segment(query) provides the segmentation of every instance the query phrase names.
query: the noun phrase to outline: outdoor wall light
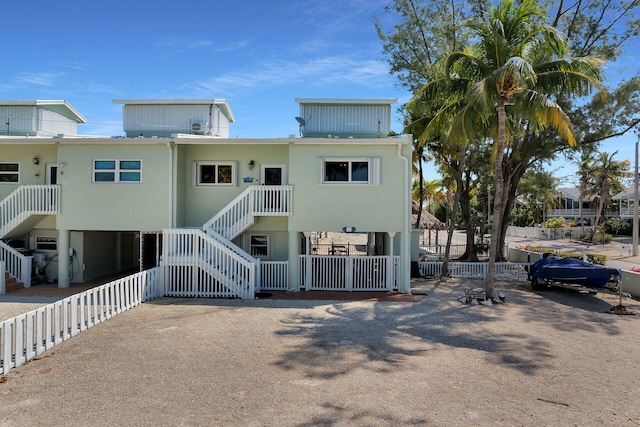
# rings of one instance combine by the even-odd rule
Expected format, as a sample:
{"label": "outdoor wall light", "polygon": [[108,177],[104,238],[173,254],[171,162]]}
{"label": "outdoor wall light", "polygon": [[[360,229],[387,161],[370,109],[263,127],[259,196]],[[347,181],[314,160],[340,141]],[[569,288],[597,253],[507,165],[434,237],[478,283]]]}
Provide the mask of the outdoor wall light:
{"label": "outdoor wall light", "polygon": [[33,157],[32,161],[34,165],[39,165],[40,161],[39,162],[39,158],[40,157],[36,156],[34,157]]}
{"label": "outdoor wall light", "polygon": [[255,164],[254,160],[250,160],[248,164],[249,169],[252,170]]}

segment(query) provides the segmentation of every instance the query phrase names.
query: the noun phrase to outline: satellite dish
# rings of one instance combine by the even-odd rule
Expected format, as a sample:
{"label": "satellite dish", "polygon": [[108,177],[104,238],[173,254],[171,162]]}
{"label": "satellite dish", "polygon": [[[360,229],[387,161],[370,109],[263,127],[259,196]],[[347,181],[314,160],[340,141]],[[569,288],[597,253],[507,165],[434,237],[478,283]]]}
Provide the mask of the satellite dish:
{"label": "satellite dish", "polygon": [[303,129],[306,124],[306,122],[304,118],[296,116],[295,119],[299,124],[299,127],[300,137],[303,137]]}

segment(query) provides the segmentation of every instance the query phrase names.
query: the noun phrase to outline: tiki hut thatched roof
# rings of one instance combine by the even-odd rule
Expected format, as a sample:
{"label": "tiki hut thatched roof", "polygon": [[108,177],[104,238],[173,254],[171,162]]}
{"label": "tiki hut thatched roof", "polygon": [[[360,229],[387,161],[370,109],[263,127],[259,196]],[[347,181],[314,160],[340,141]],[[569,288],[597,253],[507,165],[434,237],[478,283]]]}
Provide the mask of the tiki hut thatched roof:
{"label": "tiki hut thatched roof", "polygon": [[412,200],[412,226],[419,229],[440,230],[446,229],[446,225],[435,217],[435,216],[426,210],[423,209],[420,220],[420,224],[418,226],[417,222],[419,207],[418,202]]}

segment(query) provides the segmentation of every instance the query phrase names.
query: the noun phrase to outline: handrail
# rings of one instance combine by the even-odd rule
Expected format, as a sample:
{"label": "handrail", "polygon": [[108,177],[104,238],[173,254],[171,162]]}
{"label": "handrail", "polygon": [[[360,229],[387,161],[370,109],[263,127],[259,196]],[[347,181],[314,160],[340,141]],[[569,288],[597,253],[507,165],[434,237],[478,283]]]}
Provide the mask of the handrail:
{"label": "handrail", "polygon": [[17,188],[5,198],[0,201],[0,237],[3,237],[25,220],[31,215],[48,215],[60,213],[60,185],[22,185]]}
{"label": "handrail", "polygon": [[254,224],[256,216],[284,216],[291,215],[291,200],[292,186],[251,186],[246,189],[213,217],[203,225],[203,230],[207,233],[214,231],[230,240],[234,238]]}
{"label": "handrail", "polygon": [[32,271],[32,257],[23,254],[0,240],[0,262],[4,261],[6,270],[11,276],[22,282],[24,287],[31,287]]}
{"label": "handrail", "polygon": [[[201,230],[193,229],[168,229],[163,231],[163,265],[167,267],[182,266],[193,268],[206,273],[214,279],[223,282],[230,292],[237,296],[244,298],[253,298],[255,290],[259,283],[258,271],[259,261],[243,251],[218,233],[214,235],[208,235]],[[181,296],[198,296],[199,292],[194,288],[190,288],[186,282],[191,279],[184,276],[183,271],[177,270],[175,274],[183,274],[175,280],[179,284]],[[166,272],[165,277],[169,282],[174,278],[171,272]],[[200,274],[196,274],[194,270],[196,281],[204,280]],[[215,290],[210,293],[225,293],[220,290]]]}

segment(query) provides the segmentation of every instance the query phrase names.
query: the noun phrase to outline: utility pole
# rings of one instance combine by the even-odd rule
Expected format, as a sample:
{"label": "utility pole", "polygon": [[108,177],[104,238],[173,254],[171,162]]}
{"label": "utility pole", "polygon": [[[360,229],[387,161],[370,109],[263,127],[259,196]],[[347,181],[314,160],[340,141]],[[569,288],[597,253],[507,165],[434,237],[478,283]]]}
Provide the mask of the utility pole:
{"label": "utility pole", "polygon": [[638,256],[638,235],[639,231],[638,216],[638,183],[638,146],[640,139],[640,130],[638,133],[638,137],[635,144],[635,163],[634,186],[634,194],[633,217],[632,246],[632,256]]}

